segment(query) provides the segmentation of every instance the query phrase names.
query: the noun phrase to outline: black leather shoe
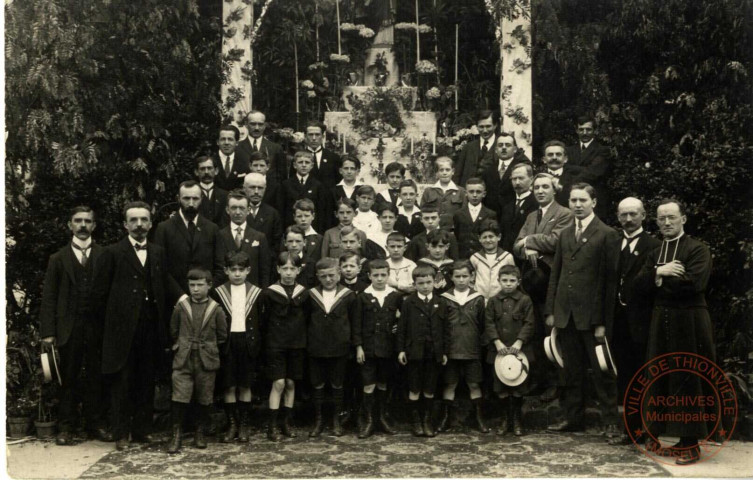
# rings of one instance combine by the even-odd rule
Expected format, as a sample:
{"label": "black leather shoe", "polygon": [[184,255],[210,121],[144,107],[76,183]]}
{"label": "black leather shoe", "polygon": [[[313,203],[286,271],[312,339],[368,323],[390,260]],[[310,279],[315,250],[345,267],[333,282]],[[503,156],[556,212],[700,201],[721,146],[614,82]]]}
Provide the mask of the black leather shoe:
{"label": "black leather shoe", "polygon": [[686,465],[690,465],[696,463],[700,460],[700,450],[697,446],[687,450],[683,452],[681,456],[676,459],[676,464],[682,466]]}
{"label": "black leather shoe", "polygon": [[548,431],[559,432],[579,432],[584,431],[584,425],[577,423],[573,423],[569,421],[565,420],[565,421],[550,425],[547,428]]}
{"label": "black leather shoe", "polygon": [[62,431],[57,434],[56,439],[56,445],[63,446],[65,446],[72,445],[73,441],[71,434],[67,431]]}
{"label": "black leather shoe", "polygon": [[130,447],[130,443],[128,439],[126,438],[121,438],[116,441],[116,448],[118,451],[122,451],[127,449]]}

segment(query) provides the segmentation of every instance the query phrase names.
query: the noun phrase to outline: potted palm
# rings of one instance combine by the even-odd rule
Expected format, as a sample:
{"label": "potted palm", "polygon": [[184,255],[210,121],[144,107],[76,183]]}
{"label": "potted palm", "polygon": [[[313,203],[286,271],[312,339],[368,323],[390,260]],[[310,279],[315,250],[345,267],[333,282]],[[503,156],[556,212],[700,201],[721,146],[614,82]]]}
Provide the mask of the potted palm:
{"label": "potted palm", "polygon": [[29,431],[35,406],[32,339],[28,332],[10,330],[8,333],[6,351],[6,407],[7,411],[8,435],[12,438],[24,438]]}

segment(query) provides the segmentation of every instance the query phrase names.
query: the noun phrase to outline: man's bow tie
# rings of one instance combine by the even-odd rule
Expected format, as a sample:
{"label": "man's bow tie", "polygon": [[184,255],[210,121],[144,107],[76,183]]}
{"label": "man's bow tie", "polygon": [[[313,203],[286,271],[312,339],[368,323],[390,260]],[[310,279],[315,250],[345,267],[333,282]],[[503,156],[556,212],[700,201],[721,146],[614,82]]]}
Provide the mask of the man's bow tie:
{"label": "man's bow tie", "polygon": [[142,244],[136,243],[134,246],[135,250],[147,250],[147,246],[146,243]]}

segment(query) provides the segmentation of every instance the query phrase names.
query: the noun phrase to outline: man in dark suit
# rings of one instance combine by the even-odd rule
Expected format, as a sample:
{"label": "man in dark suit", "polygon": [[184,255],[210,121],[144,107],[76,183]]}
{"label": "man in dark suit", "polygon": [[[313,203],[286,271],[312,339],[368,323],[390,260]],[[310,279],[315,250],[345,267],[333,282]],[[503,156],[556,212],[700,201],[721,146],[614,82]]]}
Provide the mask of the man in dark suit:
{"label": "man in dark suit", "polygon": [[590,185],[580,183],[572,186],[570,193],[570,207],[575,217],[575,224],[566,228],[560,236],[552,266],[545,307],[546,325],[557,327],[562,347],[565,382],[561,398],[566,420],[547,427],[551,431],[583,431],[585,406],[584,384],[588,365],[592,369],[596,392],[602,411],[602,421],[606,424],[606,433],[616,433],[616,394],[609,391],[613,385],[600,370],[594,349],[597,342],[603,343],[607,330],[611,329],[616,280],[615,264],[611,248],[617,237],[617,232],[599,220],[592,211],[596,203],[596,192]]}
{"label": "man in dark suit", "polygon": [[501,209],[498,213],[498,222],[502,231],[502,239],[500,245],[505,251],[512,253],[515,241],[529,214],[539,208],[531,189],[533,178],[533,168],[529,162],[521,162],[510,167],[510,180],[515,196],[501,204]]}
{"label": "man in dark suit", "polygon": [[169,282],[168,286],[170,303],[174,304],[183,294],[188,294],[187,273],[190,268],[199,267],[212,271],[214,264],[215,243],[218,228],[214,223],[199,215],[198,211],[201,200],[201,191],[198,183],[194,181],[186,181],[180,184],[178,198],[180,205],[178,212],[158,225],[154,240],[165,252]]}
{"label": "man in dark suit", "polygon": [[229,193],[227,211],[232,223],[220,230],[217,237],[215,252],[214,286],[220,286],[228,280],[224,271],[225,265],[225,258],[228,252],[242,251],[248,254],[250,262],[250,272],[247,281],[261,288],[266,288],[270,283],[272,263],[274,259],[265,235],[248,226],[247,220],[249,208],[249,200],[243,191],[237,190]]}
{"label": "man in dark suit", "polygon": [[59,393],[59,432],[56,439],[57,445],[68,445],[72,444],[71,431],[75,430],[77,395],[81,395],[86,427],[92,437],[111,442],[113,436],[105,430],[103,386],[101,371],[102,339],[101,322],[95,314],[92,295],[93,281],[100,267],[100,256],[103,249],[92,241],[91,235],[96,226],[94,211],[88,206],[78,206],[72,210],[68,226],[73,235],[71,241],[50,257],[45,277],[40,315],[40,335],[47,346],[55,345],[59,348],[62,386]]}
{"label": "man in dark suit", "polygon": [[296,201],[305,198],[312,200],[321,214],[315,217],[313,225],[314,229],[320,232],[324,232],[332,226],[333,222],[334,207],[331,198],[331,190],[313,176],[311,172],[313,167],[313,154],[306,150],[300,150],[295,153],[293,164],[296,172],[283,182],[281,192],[281,212],[283,216],[283,225],[286,227],[294,224],[294,205]]}
{"label": "man in dark suit", "polygon": [[548,142],[544,146],[544,156],[542,160],[545,166],[545,172],[553,176],[555,180],[555,184],[556,192],[555,199],[559,204],[564,206],[569,204],[569,194],[570,188],[576,181],[578,168],[569,164],[565,143],[558,140],[553,140]]}
{"label": "man in dark suit", "polygon": [[[328,149],[324,148],[322,144],[324,128],[320,123],[312,122],[306,126],[305,137],[306,149],[312,153],[312,158],[313,164],[310,175],[319,181],[330,191],[343,179],[339,171],[341,164],[341,159],[336,153]],[[296,173],[294,164],[291,166],[288,178],[293,177]]]}
{"label": "man in dark suit", "polygon": [[249,134],[246,138],[239,142],[237,150],[248,156],[254,152],[260,152],[264,154],[268,160],[269,164],[268,172],[266,173],[268,185],[278,185],[288,177],[288,160],[286,155],[282,148],[279,144],[275,143],[263,136],[266,126],[266,117],[261,111],[252,111],[248,116],[248,122],[247,122]]}
{"label": "man in dark suit", "polygon": [[577,119],[577,133],[579,140],[577,144],[572,145],[567,148],[568,163],[578,169],[574,182],[583,182],[591,184],[600,194],[600,199],[596,208],[596,214],[605,219],[607,214],[612,214],[612,207],[608,195],[607,181],[612,169],[612,160],[609,148],[602,144],[594,138],[596,122],[592,116],[582,116]]}
{"label": "man in dark suit", "polygon": [[195,166],[194,173],[199,183],[202,195],[202,199],[199,208],[199,214],[218,225],[218,227],[226,225],[228,222],[226,209],[228,192],[216,186],[214,181],[217,171],[212,158],[205,156],[199,156],[194,160]]}
{"label": "man in dark suit", "polygon": [[159,353],[170,346],[165,309],[166,297],[167,268],[164,251],[160,246],[147,241],[147,234],[151,227],[151,213],[148,205],[143,202],[131,202],[125,206],[125,227],[128,232],[128,237],[106,248],[101,257],[101,268],[95,280],[94,293],[98,312],[104,320],[102,352],[102,373],[111,376],[111,393],[113,429],[117,450],[123,450],[129,446],[129,432],[134,442],[148,442],[153,440],[150,434],[153,412],[155,375]]}
{"label": "man in dark suit", "polygon": [[[628,197],[619,202],[617,213],[618,219],[623,229],[621,239],[612,247],[620,251],[615,254],[618,258],[618,275],[619,281],[616,298],[613,331],[606,331],[608,340],[618,339],[610,343],[617,369],[618,406],[622,406],[625,393],[630,381],[646,360],[646,352],[653,301],[653,296],[634,292],[634,283],[649,254],[662,243],[643,230],[642,224],[646,217],[644,205],[638,198]],[[627,445],[633,442],[627,433],[623,432],[622,436],[610,443]],[[643,427],[639,424],[633,423],[632,432]]]}
{"label": "man in dark suit", "polygon": [[493,155],[495,142],[497,125],[494,118],[494,113],[490,110],[480,110],[476,116],[476,124],[479,134],[479,138],[469,142],[462,149],[455,166],[455,172],[453,180],[457,185],[464,185],[469,178],[479,176],[483,162]]}
{"label": "man in dark suit", "polygon": [[263,152],[252,152],[250,159],[250,167],[251,173],[258,173],[264,176],[267,181],[262,202],[271,206],[279,212],[281,200],[281,185],[277,183],[270,183],[268,173],[270,169],[269,166],[269,160]]}
{"label": "man in dark suit", "polygon": [[481,176],[487,184],[487,195],[484,202],[486,206],[495,211],[499,216],[502,211],[504,205],[514,201],[516,194],[511,182],[511,178],[514,167],[521,163],[531,163],[523,151],[517,147],[514,137],[511,133],[502,132],[497,136],[494,146],[494,153],[480,168],[482,172]]}
{"label": "man in dark suit", "polygon": [[217,142],[219,147],[219,151],[214,161],[217,172],[215,183],[226,192],[242,186],[243,178],[249,171],[249,154],[237,148],[240,135],[238,128],[232,125],[223,125],[220,130]]}
{"label": "man in dark suit", "polygon": [[479,228],[482,223],[489,219],[496,219],[496,213],[482,204],[482,201],[486,194],[486,187],[484,181],[477,177],[471,177],[466,183],[465,187],[468,200],[467,205],[456,212],[453,216],[454,231],[457,238],[459,259],[468,259],[474,253],[482,249],[479,239]]}
{"label": "man in dark suit", "polygon": [[249,211],[247,219],[248,225],[255,230],[264,234],[270,247],[275,254],[279,253],[283,232],[282,221],[277,210],[271,206],[263,202],[266,186],[266,179],[263,175],[256,173],[252,173],[247,175],[244,181],[244,191],[249,199]]}

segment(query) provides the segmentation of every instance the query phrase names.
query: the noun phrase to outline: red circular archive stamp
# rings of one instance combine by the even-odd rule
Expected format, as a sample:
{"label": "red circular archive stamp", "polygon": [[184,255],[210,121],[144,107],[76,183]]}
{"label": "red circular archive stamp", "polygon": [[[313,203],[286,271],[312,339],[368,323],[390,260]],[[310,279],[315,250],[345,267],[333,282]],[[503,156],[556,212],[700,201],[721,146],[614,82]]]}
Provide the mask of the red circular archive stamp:
{"label": "red circular archive stamp", "polygon": [[[698,455],[698,462],[712,457],[721,449],[733,433],[737,417],[738,406],[734,387],[722,369],[706,357],[689,352],[674,352],[655,357],[646,363],[632,378],[626,390],[623,404],[626,429],[636,446],[648,456],[661,463],[674,464],[678,456]],[[661,445],[659,435],[698,440],[698,447],[690,446],[681,441],[671,446]]]}

